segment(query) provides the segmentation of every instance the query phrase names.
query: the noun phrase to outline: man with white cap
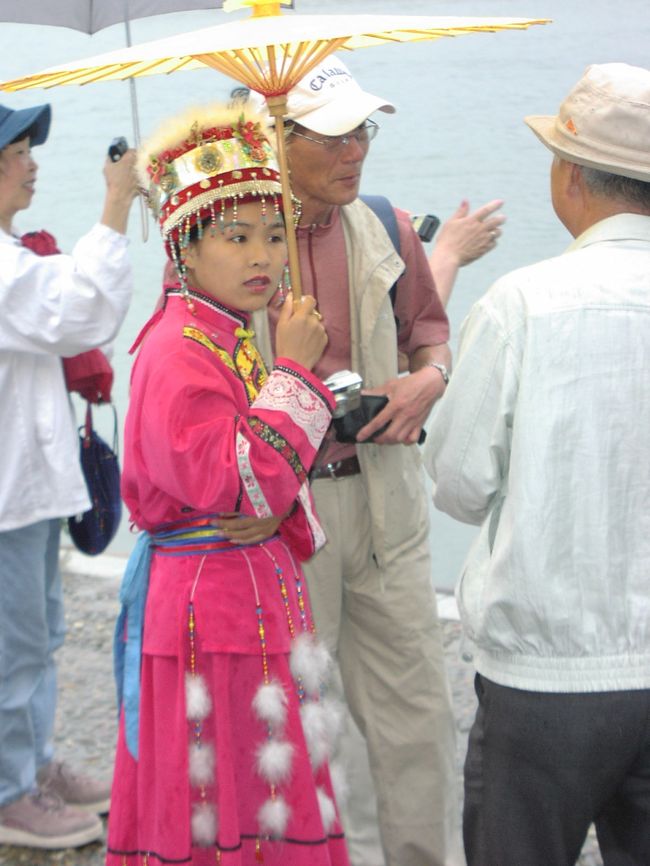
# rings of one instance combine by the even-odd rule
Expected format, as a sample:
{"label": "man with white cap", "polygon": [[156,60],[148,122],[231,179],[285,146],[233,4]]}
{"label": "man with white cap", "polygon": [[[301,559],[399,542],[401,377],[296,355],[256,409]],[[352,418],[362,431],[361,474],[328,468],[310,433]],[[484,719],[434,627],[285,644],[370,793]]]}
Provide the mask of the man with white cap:
{"label": "man with white cap", "polygon": [[[457,866],[463,862],[456,780],[455,729],[431,574],[428,512],[417,441],[432,405],[445,391],[450,360],[447,319],[433,281],[424,250],[405,212],[396,211],[400,243],[399,257],[381,221],[358,196],[363,164],[378,127],[368,116],[376,111],[395,112],[389,102],[362,90],[338,57],[331,57],[289,92],[287,149],[293,191],[303,205],[297,233],[304,292],[315,296],[330,339],[317,371],[324,378],[344,368],[360,372],[368,393],[389,396],[388,405],[357,433],[357,442],[341,442],[329,435],[312,472],[312,490],[329,543],[305,566],[318,632],[337,657],[348,706],[365,739],[347,740],[343,752],[348,771],[349,799],[345,825],[353,864],[362,866]],[[408,375],[398,377],[398,352],[408,363]],[[366,744],[377,798],[376,811],[367,768]],[[398,281],[393,309],[389,288]],[[381,845],[377,836],[377,810]]]}
{"label": "man with white cap", "polygon": [[551,191],[554,212],[575,239],[564,254],[513,272],[498,280],[471,310],[463,326],[454,378],[435,412],[424,459],[435,481],[435,505],[458,519],[482,527],[465,563],[457,597],[477,673],[479,707],[471,733],[465,771],[464,839],[469,866],[543,866],[576,863],[590,824],[595,823],[604,862],[610,866],[647,866],[650,856],[650,607],[648,576],[650,541],[650,70],[615,63],[590,66],[563,102],[557,116],[528,116],[526,123],[552,152]]}
{"label": "man with white cap", "polygon": [[[32,203],[38,171],[31,147],[45,143],[50,129],[50,105],[15,110],[0,104],[0,419],[4,452],[0,470],[0,843],[50,849],[81,846],[102,838],[103,826],[98,814],[108,810],[110,784],[73,772],[68,764],[54,759],[53,738],[57,691],[55,653],[64,641],[65,627],[59,557],[61,518],[86,511],[91,506],[79,460],[79,441],[61,360],[112,340],[126,315],[133,288],[125,234],[129,211],[137,189],[131,150],[117,163],[105,160],[106,191],[100,222],[78,241],[72,255],[59,255],[53,238],[46,232],[35,233],[40,256],[16,232],[14,217]],[[67,184],[82,182],[71,165],[63,175]]]}

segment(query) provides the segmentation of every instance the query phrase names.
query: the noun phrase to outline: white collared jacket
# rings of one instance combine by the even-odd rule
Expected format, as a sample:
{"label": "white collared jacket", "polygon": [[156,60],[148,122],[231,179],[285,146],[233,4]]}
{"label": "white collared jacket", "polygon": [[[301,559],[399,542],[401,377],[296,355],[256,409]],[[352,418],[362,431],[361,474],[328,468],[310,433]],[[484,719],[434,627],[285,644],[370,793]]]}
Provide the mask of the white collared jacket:
{"label": "white collared jacket", "polygon": [[2,434],[2,460],[0,466],[0,531],[9,531],[41,520],[78,514],[90,506],[79,462],[79,447],[74,416],[64,380],[61,359],[104,344],[115,336],[127,312],[132,292],[132,277],[127,255],[128,239],[99,223],[76,244],[72,254],[40,257],[23,247],[17,238],[0,230],[0,430]]}
{"label": "white collared jacket", "polygon": [[435,484],[435,506],[456,518],[482,527],[465,563],[456,595],[478,672],[501,685],[536,691],[577,692],[650,688],[650,217],[623,213],[599,222],[575,240],[565,254],[503,276],[474,306],[462,327],[459,357],[447,392],[435,410],[424,457]]}

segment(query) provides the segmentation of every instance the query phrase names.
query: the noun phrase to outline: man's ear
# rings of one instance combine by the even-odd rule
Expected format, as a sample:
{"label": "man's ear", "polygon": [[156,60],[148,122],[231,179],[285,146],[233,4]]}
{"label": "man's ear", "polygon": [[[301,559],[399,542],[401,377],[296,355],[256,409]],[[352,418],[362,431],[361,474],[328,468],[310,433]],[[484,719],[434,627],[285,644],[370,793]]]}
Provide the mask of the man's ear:
{"label": "man's ear", "polygon": [[584,194],[585,186],[580,166],[574,163],[569,163],[570,170],[566,182],[567,186],[566,187],[568,195],[573,198],[578,197],[582,198]]}

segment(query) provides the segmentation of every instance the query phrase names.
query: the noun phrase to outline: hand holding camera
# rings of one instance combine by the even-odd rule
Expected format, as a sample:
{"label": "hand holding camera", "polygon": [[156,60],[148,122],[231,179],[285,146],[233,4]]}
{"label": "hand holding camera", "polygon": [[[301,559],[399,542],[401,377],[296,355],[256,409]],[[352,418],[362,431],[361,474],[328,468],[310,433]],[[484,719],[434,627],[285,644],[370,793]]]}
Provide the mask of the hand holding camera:
{"label": "hand holding camera", "polygon": [[[374,441],[386,431],[390,425],[394,436],[389,444],[403,443],[408,444],[425,442],[426,434],[419,422],[420,413],[413,417],[413,405],[417,404],[410,392],[412,385],[407,381],[409,377],[391,380],[381,389],[387,392],[383,394],[361,394],[363,380],[358,374],[347,370],[337,372],[324,381],[334,394],[336,405],[332,423],[337,441],[361,444]],[[368,436],[360,440],[358,438],[360,431],[369,424],[394,400],[391,416]]]}

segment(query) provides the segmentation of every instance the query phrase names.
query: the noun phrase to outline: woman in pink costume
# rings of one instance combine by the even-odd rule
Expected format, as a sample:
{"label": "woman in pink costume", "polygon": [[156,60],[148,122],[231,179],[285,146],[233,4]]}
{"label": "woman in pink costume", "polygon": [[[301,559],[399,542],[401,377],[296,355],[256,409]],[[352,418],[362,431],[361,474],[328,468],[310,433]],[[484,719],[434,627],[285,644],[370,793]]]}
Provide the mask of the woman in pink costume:
{"label": "woman in pink costume", "polygon": [[194,109],[169,124],[141,148],[139,169],[169,254],[179,274],[180,288],[167,290],[164,305],[144,328],[133,370],[125,436],[123,496],[140,535],[122,586],[123,607],[116,631],[116,673],[121,710],[108,836],[108,866],[183,864],[237,866],[349,866],[327,762],[338,722],[337,709],[322,691],[329,658],[317,642],[299,561],[312,555],[325,541],[313,508],[307,474],[331,419],[332,393],[310,372],[328,341],[312,298],[284,304],[278,328],[278,359],[269,373],[250,338],[249,315],[267,304],[280,283],[287,255],[278,169],[261,119],[236,109]]}

